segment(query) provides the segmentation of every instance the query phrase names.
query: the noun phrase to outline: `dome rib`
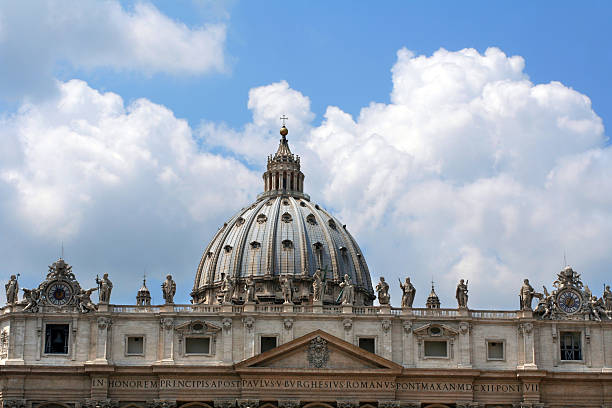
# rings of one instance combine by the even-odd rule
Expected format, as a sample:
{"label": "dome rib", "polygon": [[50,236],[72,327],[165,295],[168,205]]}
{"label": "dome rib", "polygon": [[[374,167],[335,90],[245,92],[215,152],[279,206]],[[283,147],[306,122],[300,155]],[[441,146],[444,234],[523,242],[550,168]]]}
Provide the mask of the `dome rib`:
{"label": "dome rib", "polygon": [[270,222],[267,246],[268,249],[267,254],[267,260],[266,269],[263,274],[274,274],[274,262],[276,253],[275,249],[276,234],[278,221],[280,217],[278,215],[280,212],[280,197],[276,197],[272,206],[272,210],[273,214],[268,221]]}
{"label": "dome rib", "polygon": [[299,246],[301,253],[301,257],[300,272],[305,275],[308,274],[308,253],[306,248],[307,244],[305,233],[305,224],[304,226],[305,219],[301,215],[301,211],[298,202],[292,197],[288,198],[292,204],[292,207],[296,215],[296,223],[298,226],[299,242]]}
{"label": "dome rib", "polygon": [[[331,266],[332,270],[334,273],[334,278],[337,280],[341,280],[339,274],[338,261],[334,243],[327,229],[327,225],[321,216],[317,208],[310,203],[305,201],[306,205],[311,211],[320,224],[324,236],[326,241],[330,256],[332,265]],[[320,266],[323,267],[323,265]]]}
{"label": "dome rib", "polygon": [[265,205],[265,199],[260,202],[255,204],[251,207],[242,213],[240,216],[244,218],[244,216],[248,211],[252,210],[251,213],[246,221],[243,225],[243,229],[242,234],[239,238],[239,243],[235,249],[237,252],[237,257],[233,266],[232,277],[240,277],[240,273],[242,269],[243,258],[244,254],[243,247],[244,249],[250,234],[252,224],[260,210],[263,205]]}

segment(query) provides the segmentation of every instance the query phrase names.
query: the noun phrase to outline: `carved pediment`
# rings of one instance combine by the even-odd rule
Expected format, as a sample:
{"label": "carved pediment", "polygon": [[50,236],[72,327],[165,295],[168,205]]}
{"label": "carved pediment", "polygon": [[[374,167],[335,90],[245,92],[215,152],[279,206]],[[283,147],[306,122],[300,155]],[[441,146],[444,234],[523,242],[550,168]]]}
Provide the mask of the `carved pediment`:
{"label": "carved pediment", "polygon": [[312,370],[332,370],[351,371],[368,369],[369,370],[381,370],[381,373],[397,373],[401,372],[401,367],[395,363],[377,355],[366,351],[354,345],[321,330],[317,330],[278,347],[243,361],[236,365],[236,371],[262,371],[274,371],[279,369],[296,370],[302,372]]}
{"label": "carved pediment", "polygon": [[210,334],[219,332],[221,329],[220,327],[213,324],[212,323],[199,320],[191,320],[175,327],[176,331],[183,334]]}
{"label": "carved pediment", "polygon": [[429,323],[413,330],[414,334],[419,337],[439,337],[446,338],[453,337],[457,336],[460,332],[460,330],[451,327],[444,324],[434,323]]}

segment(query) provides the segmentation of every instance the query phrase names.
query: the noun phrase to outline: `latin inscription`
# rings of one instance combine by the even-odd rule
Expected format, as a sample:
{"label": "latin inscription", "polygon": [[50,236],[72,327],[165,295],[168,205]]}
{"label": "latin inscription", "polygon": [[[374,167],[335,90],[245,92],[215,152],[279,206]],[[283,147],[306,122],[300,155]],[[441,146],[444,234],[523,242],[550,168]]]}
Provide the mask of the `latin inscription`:
{"label": "latin inscription", "polygon": [[[493,393],[506,393],[539,392],[538,384],[511,384],[489,383],[477,384],[453,382],[393,381],[343,380],[313,380],[269,379],[201,379],[196,378],[182,379],[112,379],[107,380],[110,389],[183,389],[206,390],[237,390],[241,389],[264,390],[281,390],[358,391],[378,390],[383,391],[424,392],[468,392]],[[95,378],[91,381],[93,387],[97,388],[106,386],[106,379]]]}

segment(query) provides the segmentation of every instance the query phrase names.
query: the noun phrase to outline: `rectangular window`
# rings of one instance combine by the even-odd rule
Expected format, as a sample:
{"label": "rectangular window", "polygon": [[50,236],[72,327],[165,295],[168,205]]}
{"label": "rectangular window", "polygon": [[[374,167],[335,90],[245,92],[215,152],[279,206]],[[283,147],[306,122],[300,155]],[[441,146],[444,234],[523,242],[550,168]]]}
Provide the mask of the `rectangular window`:
{"label": "rectangular window", "polygon": [[491,340],[487,342],[487,360],[504,360],[504,342],[500,340]]}
{"label": "rectangular window", "polygon": [[126,342],[126,355],[144,355],[144,337],[140,336],[128,336]]}
{"label": "rectangular window", "polygon": [[210,354],[210,337],[186,337],[185,340],[185,354],[206,354],[204,355]]}
{"label": "rectangular window", "polygon": [[261,336],[260,341],[260,352],[263,353],[276,347],[277,347],[277,340],[276,336]]}
{"label": "rectangular window", "polygon": [[425,357],[431,357],[446,358],[448,355],[447,345],[447,341],[441,341],[437,340],[435,341],[424,341],[424,353]]}
{"label": "rectangular window", "polygon": [[371,353],[375,353],[375,338],[369,338],[363,337],[365,338],[359,338],[358,341],[358,346],[363,349]]}
{"label": "rectangular window", "polygon": [[45,330],[45,354],[68,354],[69,326],[68,324],[47,324]]}
{"label": "rectangular window", "polygon": [[560,348],[561,360],[574,361],[578,360],[582,360],[581,347],[581,332],[560,332]]}

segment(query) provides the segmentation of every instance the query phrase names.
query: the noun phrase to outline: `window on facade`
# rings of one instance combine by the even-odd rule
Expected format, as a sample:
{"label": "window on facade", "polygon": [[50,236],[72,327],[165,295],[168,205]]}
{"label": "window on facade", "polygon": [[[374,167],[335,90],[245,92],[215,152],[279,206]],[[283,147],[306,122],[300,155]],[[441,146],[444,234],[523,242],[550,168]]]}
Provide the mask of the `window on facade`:
{"label": "window on facade", "polygon": [[363,337],[365,338],[359,338],[358,341],[358,346],[363,349],[371,353],[375,353],[375,339],[373,338],[367,338]]}
{"label": "window on facade", "polygon": [[560,337],[560,348],[561,360],[582,360],[581,349],[581,332],[561,332]]}
{"label": "window on facade", "polygon": [[210,354],[210,337],[187,337],[185,340],[185,354]]}
{"label": "window on facade", "polygon": [[424,353],[425,357],[448,357],[447,348],[447,341],[424,341]]}
{"label": "window on facade", "polygon": [[144,338],[141,336],[128,336],[126,342],[126,354],[131,355],[140,355],[144,354]]}
{"label": "window on facade", "polygon": [[504,360],[504,343],[501,341],[487,341],[487,360]]}
{"label": "window on facade", "polygon": [[68,354],[69,328],[69,324],[47,324],[45,331],[45,354]]}
{"label": "window on facade", "polygon": [[261,353],[263,353],[276,347],[277,347],[277,338],[274,336],[262,336],[260,340],[260,347]]}

